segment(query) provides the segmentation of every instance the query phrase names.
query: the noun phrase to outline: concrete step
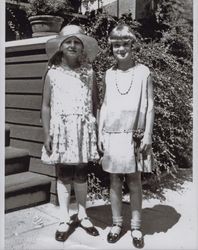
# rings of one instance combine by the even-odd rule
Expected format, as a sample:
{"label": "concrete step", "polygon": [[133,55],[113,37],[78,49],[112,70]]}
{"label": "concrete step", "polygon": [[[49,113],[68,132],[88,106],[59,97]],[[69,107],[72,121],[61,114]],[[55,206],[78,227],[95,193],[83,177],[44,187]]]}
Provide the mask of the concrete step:
{"label": "concrete step", "polygon": [[30,158],[28,150],[16,148],[14,147],[9,146],[5,148],[5,174],[6,176],[9,175],[28,171],[29,167]]}
{"label": "concrete step", "polygon": [[28,207],[30,207],[49,202],[50,200],[50,196],[51,178],[47,176],[42,175],[30,172],[22,172],[24,173],[19,173],[11,175],[6,176],[5,179],[5,211],[6,213]]}
{"label": "concrete step", "polygon": [[5,125],[5,145],[6,147],[10,145],[10,128],[6,123]]}

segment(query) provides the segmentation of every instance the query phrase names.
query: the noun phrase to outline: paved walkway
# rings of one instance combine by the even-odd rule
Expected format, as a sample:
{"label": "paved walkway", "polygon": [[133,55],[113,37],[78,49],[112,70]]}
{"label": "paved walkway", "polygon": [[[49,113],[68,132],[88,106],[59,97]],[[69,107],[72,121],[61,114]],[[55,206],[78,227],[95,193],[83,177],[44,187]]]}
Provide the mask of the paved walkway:
{"label": "paved walkway", "polygon": [[[82,249],[134,249],[131,241],[130,230],[130,215],[129,204],[126,202],[123,203],[124,218],[124,225],[123,234],[120,240],[114,244],[107,244],[106,237],[111,225],[111,212],[109,204],[105,205],[103,201],[98,201],[93,204],[88,204],[88,214],[98,229],[101,236],[94,237],[87,235],[83,229],[77,227],[75,230],[64,243],[58,242],[53,238],[58,224],[58,218],[59,208],[50,203],[43,205],[14,212],[5,215],[5,250],[14,250],[47,249],[45,250]],[[195,217],[197,209],[194,198],[193,183],[189,181],[185,181],[180,189],[176,191],[165,189],[164,194],[167,200],[163,201],[155,198],[143,201],[143,229],[145,236],[145,245],[144,249],[198,249],[198,243],[196,242],[197,230],[197,217]],[[76,213],[76,204],[71,204],[71,216]]]}

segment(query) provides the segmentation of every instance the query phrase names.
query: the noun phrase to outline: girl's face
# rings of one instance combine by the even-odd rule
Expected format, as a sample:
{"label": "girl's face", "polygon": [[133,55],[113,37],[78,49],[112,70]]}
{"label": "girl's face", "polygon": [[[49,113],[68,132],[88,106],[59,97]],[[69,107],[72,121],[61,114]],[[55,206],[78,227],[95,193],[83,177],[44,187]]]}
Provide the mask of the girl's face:
{"label": "girl's face", "polygon": [[67,56],[65,57],[75,59],[79,58],[80,55],[81,57],[83,50],[83,46],[82,42],[77,38],[75,37],[71,37],[67,39],[62,43],[61,48],[62,51],[64,56]]}
{"label": "girl's face", "polygon": [[113,54],[116,60],[120,61],[124,61],[129,59],[131,56],[132,49],[131,46],[132,48],[131,40],[119,40],[112,43],[112,48]]}

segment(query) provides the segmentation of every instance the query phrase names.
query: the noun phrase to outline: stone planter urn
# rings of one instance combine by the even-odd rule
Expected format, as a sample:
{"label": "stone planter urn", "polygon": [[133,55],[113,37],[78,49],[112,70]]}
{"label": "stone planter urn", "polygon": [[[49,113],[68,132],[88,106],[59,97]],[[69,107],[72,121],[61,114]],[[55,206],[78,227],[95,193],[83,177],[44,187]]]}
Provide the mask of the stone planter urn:
{"label": "stone planter urn", "polygon": [[30,16],[29,19],[32,29],[33,35],[32,33],[32,37],[39,37],[44,36],[55,35],[60,31],[61,27],[62,24],[64,20],[63,18],[58,16],[44,15],[37,15],[35,16]]}

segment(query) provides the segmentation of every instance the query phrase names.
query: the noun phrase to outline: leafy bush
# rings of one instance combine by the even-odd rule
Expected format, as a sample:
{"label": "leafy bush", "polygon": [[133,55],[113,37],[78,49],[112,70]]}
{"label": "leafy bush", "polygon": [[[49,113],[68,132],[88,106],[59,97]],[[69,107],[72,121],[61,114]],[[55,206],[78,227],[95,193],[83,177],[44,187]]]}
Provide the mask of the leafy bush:
{"label": "leafy bush", "polygon": [[[187,6],[183,0],[182,3],[185,8],[182,8],[180,1],[174,0],[169,1],[161,0],[153,18],[152,16],[152,27],[149,35],[144,29],[143,24],[134,22],[131,15],[123,15],[119,20],[111,17],[105,14],[90,15],[88,24],[84,27],[87,33],[95,37],[98,41],[101,49],[94,63],[94,68],[96,72],[98,86],[101,100],[102,100],[104,91],[103,90],[102,78],[105,71],[113,65],[114,61],[113,57],[109,54],[109,47],[107,40],[109,33],[116,24],[121,21],[130,25],[138,37],[138,41],[133,56],[135,60],[148,66],[152,71],[154,90],[155,112],[155,117],[153,139],[153,148],[155,156],[155,172],[154,179],[160,178],[161,174],[167,172],[174,176],[179,167],[191,167],[192,161],[192,82],[193,78],[192,73],[192,23],[190,15],[191,11],[189,9],[189,15],[185,16]],[[189,5],[188,9],[192,6],[193,5]]]}
{"label": "leafy bush", "polygon": [[72,10],[72,6],[70,5],[70,1],[66,0],[55,0],[57,1],[51,0],[28,0],[29,6],[28,4],[25,8],[28,16],[41,15],[55,15],[62,16],[64,13]]}
{"label": "leafy bush", "polygon": [[[124,15],[119,19],[104,14],[91,12],[86,23],[82,24],[81,20],[73,18],[72,22],[83,26],[87,33],[91,35],[97,39],[101,49],[95,61],[93,66],[96,72],[97,82],[100,94],[101,105],[104,93],[104,87],[102,83],[104,72],[114,64],[114,59],[109,52],[110,50],[107,40],[109,33],[116,24],[121,21],[126,23],[131,26],[137,36],[138,40],[133,56],[137,62],[143,63],[151,69],[153,77],[155,108],[155,117],[153,139],[153,148],[156,161],[155,178],[160,177],[162,172],[166,172],[173,175],[177,171],[178,167],[191,167],[192,161],[192,82],[193,78],[192,71],[192,44],[193,40],[192,23],[192,0],[159,0],[155,14],[148,20],[142,20],[139,23],[133,20],[131,14]],[[105,174],[95,175],[89,174],[90,194],[90,199],[96,196],[100,196],[108,188],[106,184],[107,178],[103,178]],[[102,185],[105,189],[99,189]]]}
{"label": "leafy bush", "polygon": [[14,7],[16,8],[11,8],[10,6],[6,6],[6,41],[14,40],[18,39],[22,39],[26,38],[31,37],[31,27],[30,25],[25,11],[23,10],[18,6]]}

